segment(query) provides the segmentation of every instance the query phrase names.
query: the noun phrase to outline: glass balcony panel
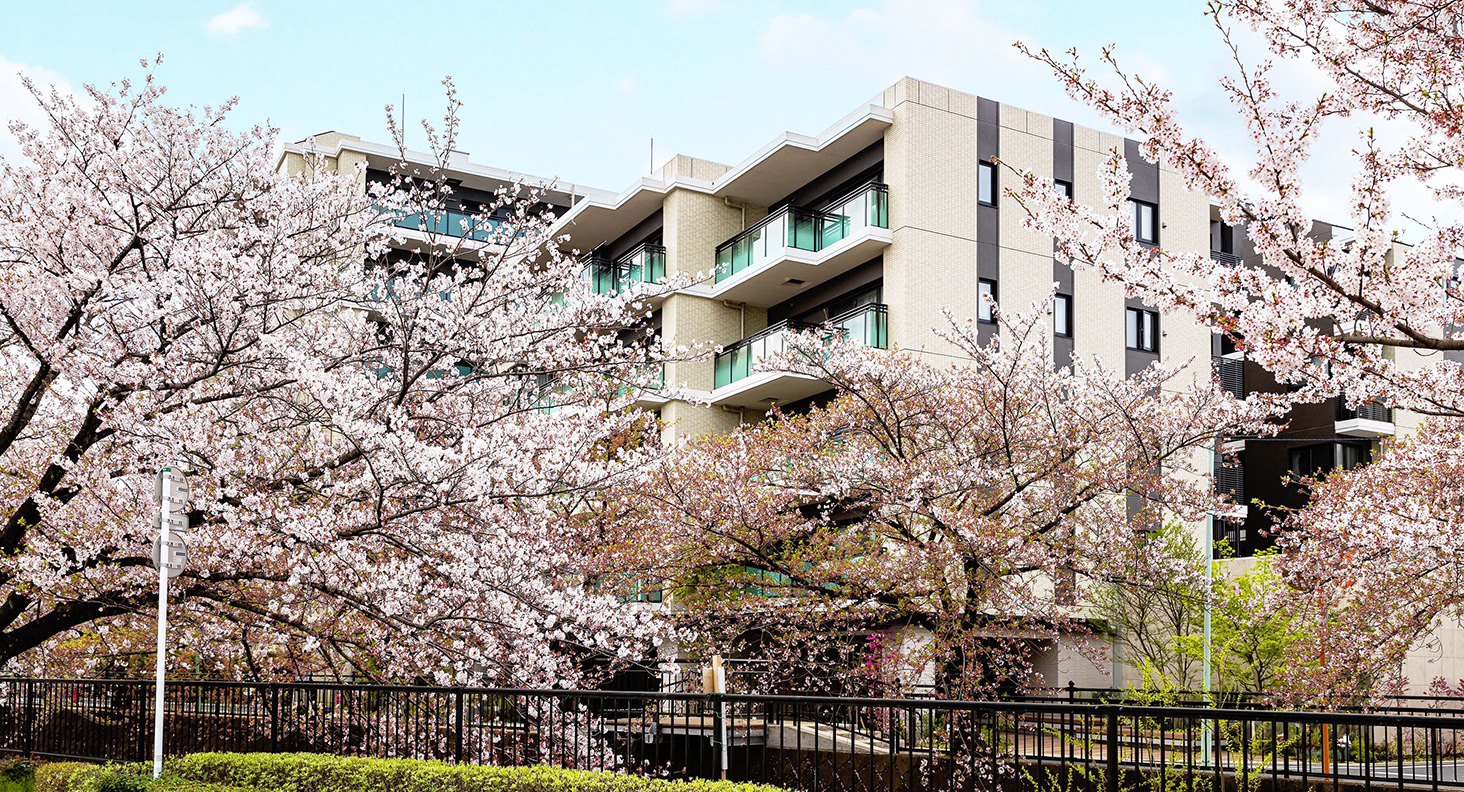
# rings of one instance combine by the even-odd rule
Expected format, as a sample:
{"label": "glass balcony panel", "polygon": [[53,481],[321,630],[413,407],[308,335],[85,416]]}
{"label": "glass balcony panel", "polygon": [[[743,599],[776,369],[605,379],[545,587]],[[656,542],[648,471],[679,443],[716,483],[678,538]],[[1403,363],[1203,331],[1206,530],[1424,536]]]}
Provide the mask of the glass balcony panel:
{"label": "glass balcony panel", "polygon": [[788,242],[789,247],[803,250],[814,251],[821,249],[820,219],[818,215],[797,210],[790,210],[784,217],[789,229]]}
{"label": "glass balcony panel", "polygon": [[[818,330],[820,326],[801,322],[786,321],[777,324],[748,338],[717,356],[714,366],[714,387],[720,388],[747,377],[758,362],[787,349],[785,332],[792,332]],[[884,304],[870,303],[844,313],[830,321],[832,329],[826,340],[848,338],[864,345],[879,348],[887,348],[887,308]]]}
{"label": "glass balcony panel", "polygon": [[618,261],[624,285],[636,283],[657,283],[663,281],[665,276],[665,249],[658,245],[642,244]]}
{"label": "glass balcony panel", "polygon": [[618,267],[612,262],[605,258],[598,256],[593,256],[588,259],[583,271],[583,276],[587,289],[596,295],[605,295],[617,293],[619,286],[619,274]]}
{"label": "glass balcony panel", "polygon": [[878,188],[871,191],[871,198],[869,206],[869,221],[871,225],[881,228],[888,228],[888,193],[886,189]]}
{"label": "glass balcony panel", "polygon": [[[500,221],[482,215],[452,210],[435,212],[422,212],[406,211],[401,216],[390,218],[390,223],[399,228],[433,234],[465,238],[486,242],[491,240]],[[378,211],[385,211],[378,206]]]}
{"label": "glass balcony panel", "polygon": [[886,186],[874,182],[839,202],[827,211],[816,212],[796,207],[786,207],[755,226],[742,232],[718,247],[716,281],[720,282],[749,267],[760,267],[794,249],[816,252],[835,244],[860,229],[870,226],[888,228]]}

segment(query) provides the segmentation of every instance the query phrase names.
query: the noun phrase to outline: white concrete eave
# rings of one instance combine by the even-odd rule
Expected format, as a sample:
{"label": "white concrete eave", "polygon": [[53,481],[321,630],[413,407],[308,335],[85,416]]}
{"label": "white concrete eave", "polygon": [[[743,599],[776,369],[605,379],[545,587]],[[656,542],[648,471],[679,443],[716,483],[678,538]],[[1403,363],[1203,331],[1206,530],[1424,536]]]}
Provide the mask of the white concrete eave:
{"label": "white concrete eave", "polygon": [[894,120],[891,109],[868,103],[846,116],[815,137],[788,132],[783,134],[716,180],[713,190],[715,195],[765,206],[783,198],[881,139]]}
{"label": "white concrete eave", "polygon": [[805,375],[774,371],[755,373],[712,391],[709,398],[712,404],[754,409],[768,410],[774,403],[781,404],[806,398],[827,390],[831,387],[827,382]]}
{"label": "white concrete eave", "polygon": [[[469,162],[466,152],[450,152],[446,173],[449,178],[461,180],[463,186],[490,192],[506,185],[522,183],[530,187],[548,188],[547,196],[551,201],[571,206],[588,200],[609,201],[614,194],[609,191]],[[280,160],[285,153],[338,157],[344,150],[362,154],[371,169],[385,171],[402,162],[402,154],[396,147],[359,140],[342,139],[335,147],[312,146],[307,143],[291,143],[282,145]],[[409,149],[406,153],[406,161],[423,172],[438,167],[436,157],[429,153]]]}
{"label": "white concrete eave", "polygon": [[868,103],[834,124],[816,137],[786,132],[713,181],[677,176],[669,178],[658,175],[643,177],[620,194],[608,199],[589,193],[556,223],[555,234],[569,234],[569,247],[583,251],[620,237],[660,209],[664,195],[673,189],[685,189],[762,206],[766,206],[786,196],[881,139],[894,120],[891,109]]}
{"label": "white concrete eave", "polygon": [[1339,435],[1364,438],[1390,437],[1396,434],[1395,423],[1358,418],[1335,422],[1335,432]]}
{"label": "white concrete eave", "polygon": [[709,282],[686,288],[685,292],[709,298],[743,302],[753,306],[766,307],[782,302],[797,293],[817,286],[881,254],[892,243],[892,234],[888,229],[868,226],[823,250],[816,252],[792,248],[785,249],[784,255],[761,266],[750,267],[719,283]]}

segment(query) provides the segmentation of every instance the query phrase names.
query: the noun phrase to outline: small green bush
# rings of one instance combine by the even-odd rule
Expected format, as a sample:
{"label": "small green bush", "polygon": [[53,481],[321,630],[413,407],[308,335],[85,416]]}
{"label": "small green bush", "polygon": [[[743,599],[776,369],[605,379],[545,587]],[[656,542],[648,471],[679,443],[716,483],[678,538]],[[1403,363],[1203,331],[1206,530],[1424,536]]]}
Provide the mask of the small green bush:
{"label": "small green bush", "polygon": [[35,771],[35,792],[71,792],[88,789],[90,781],[104,768],[93,765],[75,762],[49,763],[39,765]]}
{"label": "small green bush", "polygon": [[187,754],[167,761],[163,778],[153,781],[149,764],[95,766],[78,763],[40,765],[35,774],[35,792],[785,792],[770,785],[701,780],[678,781],[608,772],[582,771],[543,766],[511,767],[456,765],[441,762],[400,759],[373,759],[310,754]]}
{"label": "small green bush", "polygon": [[21,759],[0,762],[0,792],[33,792],[35,785],[35,766],[32,762]]}
{"label": "small green bush", "polygon": [[[102,766],[74,762],[38,765],[34,773],[34,792],[265,792],[269,791],[200,782],[170,774],[156,780],[151,779],[151,764],[131,764]],[[4,792],[4,787],[0,785],[0,792]]]}
{"label": "small green bush", "polygon": [[279,792],[783,792],[780,788],[766,785],[712,781],[676,781],[608,772],[578,771],[544,766],[506,767],[455,765],[442,762],[400,759],[371,759],[310,754],[195,754],[171,760],[167,766],[168,773],[189,780]]}

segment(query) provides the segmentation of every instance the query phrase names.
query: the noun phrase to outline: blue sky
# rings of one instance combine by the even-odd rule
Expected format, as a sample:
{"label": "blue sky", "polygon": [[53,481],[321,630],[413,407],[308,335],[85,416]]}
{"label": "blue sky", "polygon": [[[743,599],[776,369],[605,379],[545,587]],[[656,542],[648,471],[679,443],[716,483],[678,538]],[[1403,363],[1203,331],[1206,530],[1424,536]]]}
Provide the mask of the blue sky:
{"label": "blue sky", "polygon": [[[268,120],[290,141],[333,128],[384,142],[384,105],[406,99],[407,118],[441,117],[443,75],[453,76],[465,105],[462,144],[476,162],[618,191],[650,168],[650,138],[654,137],[657,164],[675,152],[736,163],[784,130],[815,134],[906,74],[1105,129],[1098,117],[1065,97],[1053,76],[1012,49],[1015,40],[1059,50],[1077,46],[1092,62],[1103,45],[1116,44],[1123,63],[1174,90],[1184,119],[1228,153],[1245,154],[1244,137],[1214,85],[1228,63],[1201,0],[1045,0],[1017,2],[942,0],[845,0],[841,2],[780,2],[773,0],[642,0],[541,3],[413,3],[199,0],[190,2],[61,2],[0,9],[0,116],[27,118],[30,111],[12,76],[18,70],[74,88],[139,74],[138,58],[163,52],[160,78],[176,103],[214,103],[237,94],[239,124]],[[1314,212],[1334,217],[1345,199],[1345,169],[1319,168]],[[1350,149],[1350,135],[1336,135],[1337,156]],[[420,128],[412,124],[407,142],[422,147]],[[1303,72],[1296,84],[1311,88]]]}

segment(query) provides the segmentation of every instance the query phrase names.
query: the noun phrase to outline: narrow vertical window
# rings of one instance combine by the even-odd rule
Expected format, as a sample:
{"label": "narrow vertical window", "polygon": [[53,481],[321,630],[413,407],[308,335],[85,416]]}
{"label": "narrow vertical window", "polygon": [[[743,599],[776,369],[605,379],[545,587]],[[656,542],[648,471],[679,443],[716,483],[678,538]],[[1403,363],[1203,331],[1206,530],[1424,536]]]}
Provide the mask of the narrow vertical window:
{"label": "narrow vertical window", "polygon": [[1053,327],[1055,336],[1067,338],[1072,338],[1072,299],[1070,295],[1060,294],[1055,294],[1053,305]]}
{"label": "narrow vertical window", "polygon": [[979,162],[978,167],[978,200],[982,205],[994,206],[996,202],[996,176],[994,164],[989,162]]}
{"label": "narrow vertical window", "polygon": [[997,285],[995,281],[986,279],[978,279],[978,309],[977,313],[978,321],[986,323],[994,323],[994,307],[997,296]]}
{"label": "narrow vertical window", "polygon": [[1073,195],[1073,188],[1071,182],[1060,180],[1055,180],[1054,182],[1055,190],[1060,194],[1069,199],[1072,199]]}
{"label": "narrow vertical window", "polygon": [[1130,201],[1134,211],[1133,224],[1135,237],[1139,242],[1150,243],[1157,243],[1157,208],[1154,204],[1138,201]]}
{"label": "narrow vertical window", "polygon": [[1158,324],[1158,316],[1156,312],[1142,309],[1128,308],[1126,312],[1126,345],[1128,349],[1149,352],[1157,352],[1159,335]]}

